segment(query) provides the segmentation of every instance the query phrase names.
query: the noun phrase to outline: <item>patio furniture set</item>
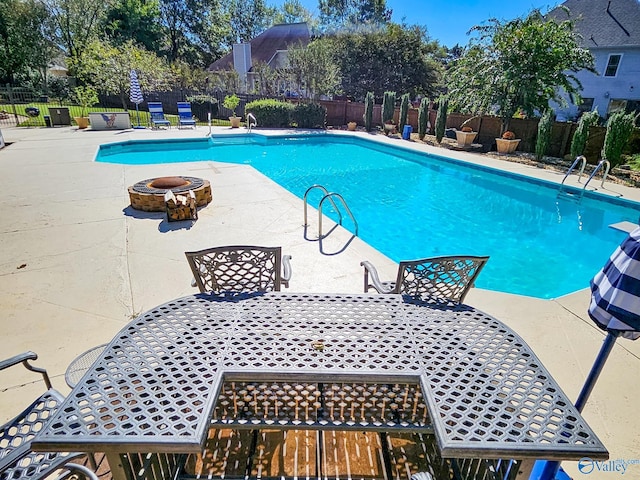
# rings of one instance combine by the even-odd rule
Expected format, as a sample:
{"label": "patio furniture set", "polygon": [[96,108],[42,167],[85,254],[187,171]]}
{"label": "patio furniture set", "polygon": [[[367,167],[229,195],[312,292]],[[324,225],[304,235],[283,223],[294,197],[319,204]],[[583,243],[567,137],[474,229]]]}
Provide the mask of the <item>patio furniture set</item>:
{"label": "patio furniture set", "polygon": [[[369,478],[430,480],[435,479],[529,479],[536,460],[607,459],[609,453],[529,347],[515,332],[493,317],[462,303],[489,257],[440,257],[400,263],[396,282],[380,282],[374,265],[364,261],[364,294],[283,293],[291,278],[291,256],[283,255],[280,247],[229,246],[184,253],[200,293],[169,301],[135,318],[106,345],[95,348],[70,365],[67,380],[73,389],[66,399],[57,398],[37,432],[23,442],[24,451],[105,453],[114,480],[194,478]],[[15,454],[10,461],[2,459],[2,478],[21,478],[12,473],[21,455]],[[5,425],[3,441],[8,442],[8,432],[16,428]],[[23,359],[16,358],[0,363],[0,368]],[[86,478],[93,478],[90,471],[79,470]]]}

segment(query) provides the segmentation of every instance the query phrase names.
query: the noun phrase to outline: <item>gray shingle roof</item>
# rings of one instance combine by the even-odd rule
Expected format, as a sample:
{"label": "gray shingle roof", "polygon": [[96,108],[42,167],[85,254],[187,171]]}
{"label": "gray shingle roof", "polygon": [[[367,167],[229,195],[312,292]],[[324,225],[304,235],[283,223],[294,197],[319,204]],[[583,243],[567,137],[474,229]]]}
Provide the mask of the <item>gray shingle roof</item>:
{"label": "gray shingle roof", "polygon": [[[300,43],[304,45],[308,44],[310,40],[310,32],[306,22],[274,25],[250,41],[252,64],[254,65],[258,62],[268,63],[278,50],[286,50],[290,45]],[[233,54],[229,53],[211,64],[208,69],[210,71],[233,69]]]}
{"label": "gray shingle roof", "polygon": [[[640,46],[640,0],[567,0],[561,4],[569,9],[571,18],[576,20],[576,29],[583,37],[583,46],[588,48],[599,47]],[[548,16],[563,20],[568,17],[559,7],[549,12]]]}

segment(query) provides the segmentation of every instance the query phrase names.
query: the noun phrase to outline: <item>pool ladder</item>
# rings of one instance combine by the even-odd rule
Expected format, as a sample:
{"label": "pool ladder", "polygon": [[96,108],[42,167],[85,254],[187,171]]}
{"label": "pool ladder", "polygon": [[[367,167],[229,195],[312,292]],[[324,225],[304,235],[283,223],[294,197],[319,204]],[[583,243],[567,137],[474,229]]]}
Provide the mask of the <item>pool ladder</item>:
{"label": "pool ladder", "polygon": [[319,203],[318,210],[318,235],[319,239],[323,238],[322,224],[323,212],[323,206],[326,201],[330,202],[337,213],[339,218],[339,225],[342,225],[343,216],[334,199],[338,199],[354,224],[355,232],[355,236],[358,236],[358,224],[356,220],[343,197],[339,194],[335,192],[329,192],[323,185],[315,184],[308,188],[305,193],[303,198],[304,202],[304,227],[308,228],[308,215],[307,210],[309,193],[313,190],[318,189],[322,191],[324,195]]}
{"label": "pool ladder", "polygon": [[568,192],[564,190],[564,183],[580,161],[581,165],[578,177],[578,182],[579,182],[586,166],[586,158],[582,155],[577,157],[566,173],[561,183],[558,195],[559,196],[563,195],[569,198],[577,199],[579,201],[583,196],[587,186],[600,169],[605,168],[601,183],[601,188],[603,188],[610,169],[610,162],[607,160],[601,160],[591,174],[583,186],[579,196],[577,198],[574,193]]}
{"label": "pool ladder", "polygon": [[252,128],[257,127],[257,121],[254,115],[250,112],[247,115],[247,128],[249,133],[251,133]]}

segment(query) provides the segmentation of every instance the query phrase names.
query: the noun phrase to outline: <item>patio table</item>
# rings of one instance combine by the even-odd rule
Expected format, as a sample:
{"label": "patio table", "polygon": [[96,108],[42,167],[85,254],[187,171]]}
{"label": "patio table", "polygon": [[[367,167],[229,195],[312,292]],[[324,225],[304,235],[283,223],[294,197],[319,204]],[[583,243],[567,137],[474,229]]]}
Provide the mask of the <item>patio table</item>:
{"label": "patio table", "polygon": [[[516,459],[520,464],[518,478],[527,478],[535,459],[568,460],[608,458],[609,453],[528,345],[504,323],[468,305],[420,301],[399,295],[274,293],[231,295],[198,294],[170,301],[137,317],[117,334],[33,441],[34,450],[107,452],[115,480],[132,475],[123,465],[126,455],[200,453],[210,427],[357,430],[419,432],[434,432],[441,457],[461,459]],[[299,389],[300,395],[288,395],[284,383]],[[335,391],[356,388],[360,394],[348,395]],[[268,395],[257,396],[261,387]]]}

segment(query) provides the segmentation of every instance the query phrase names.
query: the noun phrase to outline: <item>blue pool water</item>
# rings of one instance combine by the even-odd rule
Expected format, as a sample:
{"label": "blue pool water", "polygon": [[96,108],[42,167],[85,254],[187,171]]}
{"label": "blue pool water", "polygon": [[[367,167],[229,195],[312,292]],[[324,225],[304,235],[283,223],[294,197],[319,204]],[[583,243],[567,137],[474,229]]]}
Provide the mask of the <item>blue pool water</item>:
{"label": "blue pool water", "polygon": [[[359,224],[359,237],[395,261],[440,255],[459,254],[492,256],[476,283],[481,288],[544,298],[553,298],[587,287],[591,279],[626,235],[608,225],[623,221],[638,222],[639,204],[587,192],[580,203],[557,198],[557,185],[499,171],[358,138],[325,134],[283,137],[267,137],[255,135],[233,135],[203,139],[125,142],[101,145],[96,161],[129,164],[208,161],[249,164],[300,198],[311,185],[320,184],[344,197]],[[321,197],[320,190],[308,197],[310,205],[316,207]],[[345,217],[344,226],[353,232],[354,225]],[[325,207],[324,212],[336,219],[336,213]]]}

